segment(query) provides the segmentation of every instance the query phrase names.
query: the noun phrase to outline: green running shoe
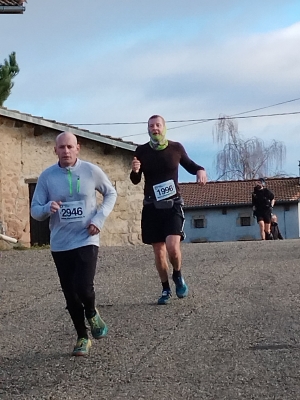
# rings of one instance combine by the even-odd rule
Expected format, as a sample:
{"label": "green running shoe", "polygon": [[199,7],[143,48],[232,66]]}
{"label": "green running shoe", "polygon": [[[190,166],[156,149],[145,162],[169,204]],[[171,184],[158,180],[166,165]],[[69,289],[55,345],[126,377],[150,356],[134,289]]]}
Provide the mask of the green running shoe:
{"label": "green running shoe", "polygon": [[91,328],[91,331],[93,338],[98,339],[99,339],[107,335],[108,329],[107,325],[105,323],[101,318],[97,309],[95,309],[96,311],[96,313],[94,317],[90,318],[87,319],[89,324]]}
{"label": "green running shoe", "polygon": [[90,339],[82,338],[78,338],[77,342],[72,353],[73,356],[84,356],[88,355],[90,347],[91,347],[91,343]]}
{"label": "green running shoe", "polygon": [[171,296],[171,291],[169,290],[163,290],[162,293],[161,297],[158,300],[158,305],[164,305],[169,303],[172,295]]}

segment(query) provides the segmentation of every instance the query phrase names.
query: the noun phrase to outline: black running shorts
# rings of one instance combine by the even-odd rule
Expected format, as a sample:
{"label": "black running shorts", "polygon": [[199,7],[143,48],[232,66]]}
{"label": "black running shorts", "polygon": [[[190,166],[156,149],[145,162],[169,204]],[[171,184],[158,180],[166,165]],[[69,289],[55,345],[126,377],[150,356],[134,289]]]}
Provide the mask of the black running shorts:
{"label": "black running shorts", "polygon": [[267,209],[268,210],[257,211],[256,214],[257,222],[262,221],[267,224],[271,223],[271,210]]}
{"label": "black running shorts", "polygon": [[142,212],[141,228],[142,232],[142,239],[143,243],[148,244],[163,242],[165,242],[167,236],[172,235],[177,235],[181,236],[181,240],[184,240],[185,236],[183,229],[185,220],[184,215],[181,204],[174,204],[172,208],[168,209],[156,209],[153,203],[148,205],[144,205]]}

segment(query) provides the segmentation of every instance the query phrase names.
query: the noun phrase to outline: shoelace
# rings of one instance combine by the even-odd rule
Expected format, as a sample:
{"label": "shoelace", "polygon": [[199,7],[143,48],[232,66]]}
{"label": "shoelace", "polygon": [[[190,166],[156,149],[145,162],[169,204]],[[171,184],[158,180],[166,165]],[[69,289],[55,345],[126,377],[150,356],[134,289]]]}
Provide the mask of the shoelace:
{"label": "shoelace", "polygon": [[106,325],[102,326],[101,318],[97,314],[89,320],[91,328],[92,329],[98,332],[102,331]]}
{"label": "shoelace", "polygon": [[87,344],[88,340],[84,338],[80,339],[79,339],[76,344],[76,348],[81,348],[85,346]]}
{"label": "shoelace", "polygon": [[93,329],[99,328],[98,324],[97,323],[97,313],[95,316],[90,319],[90,324]]}

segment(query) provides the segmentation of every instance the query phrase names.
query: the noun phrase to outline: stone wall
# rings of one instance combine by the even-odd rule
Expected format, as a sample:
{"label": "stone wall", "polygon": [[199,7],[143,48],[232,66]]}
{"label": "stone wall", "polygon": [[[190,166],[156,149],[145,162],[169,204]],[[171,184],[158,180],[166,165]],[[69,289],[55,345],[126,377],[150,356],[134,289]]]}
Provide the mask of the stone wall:
{"label": "stone wall", "polygon": [[[55,136],[60,132],[49,129],[37,136],[34,135],[34,125],[5,117],[0,117],[0,223],[6,234],[16,238],[26,246],[30,246],[30,222],[29,199],[28,181],[34,182],[43,170],[58,161],[54,151]],[[81,149],[79,158],[99,165],[108,176],[118,192],[118,198],[113,211],[107,220],[101,234],[101,245],[113,245],[136,244],[141,243],[140,226],[140,221],[143,193],[143,183],[135,186],[130,182],[129,175],[131,168],[132,152],[127,150],[105,145],[88,139],[80,138]],[[98,199],[101,201],[101,194]]]}

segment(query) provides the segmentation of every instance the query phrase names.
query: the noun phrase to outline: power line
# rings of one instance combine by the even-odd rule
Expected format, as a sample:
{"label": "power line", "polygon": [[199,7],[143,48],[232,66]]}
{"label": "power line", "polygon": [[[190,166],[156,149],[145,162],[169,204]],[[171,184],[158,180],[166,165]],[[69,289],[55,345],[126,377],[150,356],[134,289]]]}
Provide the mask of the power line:
{"label": "power line", "polygon": [[[243,116],[235,116],[237,115],[231,116],[224,116],[225,119],[245,119],[254,118],[269,117],[280,116],[293,115],[300,114],[300,110],[295,112],[285,113],[264,114],[259,115]],[[168,128],[168,130],[181,128],[183,127],[197,124],[212,121],[217,121],[223,118],[221,117],[217,117],[219,118],[211,118],[203,120],[191,120],[171,121],[166,121],[166,123],[169,122],[191,122],[193,121],[194,123],[178,127]],[[120,137],[123,138],[134,136],[137,136],[147,134],[145,133],[138,133],[140,134],[135,134],[123,136]]]}
{"label": "power line", "polygon": [[256,115],[244,116],[238,116],[238,114],[236,114],[232,116],[227,116],[215,118],[210,118],[198,120],[198,119],[179,120],[173,121],[165,121],[170,123],[175,122],[200,122],[198,123],[204,122],[215,121],[219,120],[223,118],[228,119],[241,119],[256,118],[263,117],[282,116],[287,115],[300,114],[300,111],[296,111],[296,112],[283,113],[265,114]]}
{"label": "power line", "polygon": [[[148,122],[146,121],[137,121],[135,122],[120,122],[98,123],[81,123],[77,124],[73,123],[69,125],[78,126],[101,126],[122,125],[134,125],[145,124]],[[286,101],[263,107],[250,110],[235,114],[225,118],[230,118],[236,116],[244,114],[251,112],[258,111],[264,109],[273,107],[300,100],[300,98],[290,100]],[[173,123],[190,122],[194,122],[199,123],[217,120],[221,118],[203,118],[202,119],[198,119],[176,120],[169,120],[165,122],[168,123]],[[283,115],[287,115],[289,114],[281,114]],[[171,128],[174,129],[176,128]]]}
{"label": "power line", "polygon": [[300,98],[295,98],[297,99],[294,99],[282,102],[268,106],[263,107],[255,109],[248,111],[242,112],[234,115],[240,115],[251,112],[257,111],[268,108],[274,107],[280,105],[281,105],[292,102],[300,100]]}
{"label": "power line", "polygon": [[[295,98],[297,99],[294,99],[278,103],[271,105],[258,108],[252,110],[246,111],[232,115],[227,117],[228,119],[232,119],[240,115],[245,114],[251,112],[258,111],[264,109],[269,108],[288,103],[300,100],[300,98]],[[202,119],[204,120],[199,120],[199,121],[184,125],[181,125],[176,127],[168,128],[168,130],[181,128],[198,124],[206,122],[213,120],[214,119]],[[122,136],[121,138],[131,137],[136,136],[138,136],[146,134],[147,133],[139,133],[141,134],[137,134]],[[221,118],[218,118],[214,120],[218,120]],[[255,116],[253,117],[257,117],[259,116]],[[289,114],[284,114],[287,115]],[[250,115],[249,118],[251,117]]]}

